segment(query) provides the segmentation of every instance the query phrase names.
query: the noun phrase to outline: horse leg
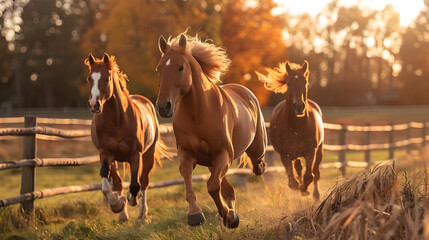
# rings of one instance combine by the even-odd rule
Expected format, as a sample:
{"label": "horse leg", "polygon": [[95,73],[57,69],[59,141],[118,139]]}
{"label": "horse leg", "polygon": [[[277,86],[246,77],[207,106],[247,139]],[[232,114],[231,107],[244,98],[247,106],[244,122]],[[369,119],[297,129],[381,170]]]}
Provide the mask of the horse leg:
{"label": "horse leg", "polygon": [[288,176],[288,185],[291,189],[296,190],[299,188],[299,184],[296,178],[295,177],[292,166],[292,158],[283,154],[281,156],[281,160],[285,168],[287,176]]}
{"label": "horse leg", "polygon": [[297,174],[297,178],[300,183],[302,183],[303,179],[302,178],[302,169],[303,169],[301,160],[300,158],[296,158],[294,161],[294,164],[295,170]]}
{"label": "horse leg", "polygon": [[130,218],[129,217],[127,209],[127,201],[125,196],[122,196],[122,179],[119,174],[118,170],[118,166],[116,161],[112,161],[111,166],[110,174],[113,184],[113,194],[119,197],[119,200],[123,202],[124,204],[122,211],[120,211],[118,219],[122,222],[126,221]]}
{"label": "horse leg", "polygon": [[318,181],[320,180],[320,165],[323,158],[323,142],[318,148],[316,154],[315,162],[313,166],[314,180],[314,190],[313,195],[314,199],[319,200],[320,196],[319,189]]}
{"label": "horse leg", "polygon": [[180,163],[179,170],[184,180],[186,189],[186,199],[189,205],[187,212],[188,225],[193,226],[197,226],[201,225],[205,222],[205,218],[201,208],[197,205],[196,200],[196,195],[193,189],[192,184],[192,172],[194,167],[195,157],[182,150],[178,147],[178,153],[177,153]]}
{"label": "horse leg", "polygon": [[140,199],[139,212],[138,221],[143,220],[147,220],[147,214],[148,210],[147,203],[147,191],[149,183],[150,173],[154,165],[155,157],[154,155],[155,151],[155,142],[143,155],[143,164],[142,173],[140,177],[140,180],[142,196]]}
{"label": "horse leg", "polygon": [[[236,197],[234,188],[232,186],[229,182],[226,177],[224,177],[221,182],[221,194],[227,205],[229,209],[231,209],[235,210],[235,201]],[[211,167],[209,167],[210,172],[213,172],[213,168]]]}
{"label": "horse leg", "polygon": [[101,164],[100,175],[102,178],[102,191],[103,193],[106,197],[110,205],[111,209],[114,213],[117,213],[122,211],[125,205],[125,203],[119,199],[117,194],[112,193],[112,188],[108,180],[110,173],[110,168],[114,160],[113,156],[111,155],[107,152],[103,150],[100,150],[100,158]]}
{"label": "horse leg", "polygon": [[255,175],[259,175],[263,174],[267,166],[265,159],[264,161],[267,145],[267,138],[265,124],[265,123],[263,119],[262,114],[259,110],[258,117],[258,119],[255,137],[254,137],[253,141],[246,151],[246,153],[249,157],[251,160],[253,167],[253,171]]}
{"label": "horse leg", "polygon": [[129,188],[130,190],[127,195],[128,202],[129,202],[131,206],[136,206],[138,203],[138,199],[140,195],[138,196],[139,192],[141,195],[140,191],[140,186],[138,176],[140,176],[141,172],[141,168],[142,156],[140,152],[137,152],[132,155],[130,162],[131,180]]}
{"label": "horse leg", "polygon": [[308,195],[309,193],[307,190],[308,186],[313,180],[313,165],[315,162],[315,157],[316,149],[314,149],[305,157],[306,161],[306,167],[302,185],[300,186],[300,190],[304,195]]}
{"label": "horse leg", "polygon": [[213,158],[212,169],[211,175],[207,182],[207,189],[209,193],[215,202],[217,208],[220,215],[223,219],[223,223],[226,227],[230,228],[234,228],[238,227],[239,221],[238,215],[234,211],[234,209],[229,209],[224,203],[221,198],[221,182],[224,178],[229,168],[229,160],[233,158],[227,151],[221,151],[218,155]]}

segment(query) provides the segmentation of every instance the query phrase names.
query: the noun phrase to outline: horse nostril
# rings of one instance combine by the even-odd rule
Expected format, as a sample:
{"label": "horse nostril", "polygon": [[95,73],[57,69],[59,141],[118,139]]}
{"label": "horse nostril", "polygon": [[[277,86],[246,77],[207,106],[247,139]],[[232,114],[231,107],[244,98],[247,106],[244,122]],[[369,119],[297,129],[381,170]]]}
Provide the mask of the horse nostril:
{"label": "horse nostril", "polygon": [[168,113],[171,109],[171,102],[167,101],[169,102],[166,102],[165,109]]}
{"label": "horse nostril", "polygon": [[90,101],[88,101],[87,104],[88,109],[91,109]]}
{"label": "horse nostril", "polygon": [[94,109],[98,111],[100,108],[100,103],[101,102],[97,101],[94,106]]}

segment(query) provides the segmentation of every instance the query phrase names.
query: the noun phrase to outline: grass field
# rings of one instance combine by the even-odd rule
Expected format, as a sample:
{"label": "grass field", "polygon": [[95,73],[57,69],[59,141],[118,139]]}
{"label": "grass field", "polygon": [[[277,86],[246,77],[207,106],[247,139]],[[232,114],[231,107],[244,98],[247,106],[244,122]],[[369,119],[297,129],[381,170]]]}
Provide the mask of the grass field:
{"label": "grass field", "polygon": [[[116,216],[103,201],[102,193],[100,191],[58,196],[35,201],[36,215],[33,224],[27,224],[20,214],[18,205],[0,209],[0,239],[173,239],[281,239],[280,223],[291,217],[293,213],[314,207],[314,200],[310,197],[303,197],[287,187],[287,180],[284,174],[277,174],[260,177],[248,176],[247,188],[237,188],[237,211],[240,217],[240,226],[233,230],[223,228],[213,201],[207,192],[205,183],[195,183],[194,187],[197,193],[197,199],[208,221],[202,227],[188,227],[186,223],[186,214],[187,204],[183,185],[151,190],[148,195],[149,223],[136,224],[137,208],[129,207],[131,219],[126,223],[119,223]],[[421,121],[428,120],[429,107],[386,107],[388,108],[325,109],[324,116],[326,122],[351,124]],[[37,169],[36,189],[40,189],[70,185],[100,183],[99,164],[75,167],[46,167]],[[38,157],[77,157],[98,154],[91,143],[64,141],[53,142],[38,140]],[[19,195],[21,169],[0,171],[0,199]],[[16,140],[0,141],[0,162],[21,159],[21,140]],[[151,177],[151,182],[163,180],[180,178],[177,160],[164,161],[164,167],[156,170]],[[320,185],[321,192],[325,193],[344,179],[338,169],[323,169]],[[376,151],[371,153],[373,161],[388,159],[388,151]],[[347,160],[363,161],[365,155],[361,152],[352,152],[347,154]],[[337,162],[337,154],[333,152],[325,152],[324,162]],[[70,115],[65,116],[58,113],[43,112],[43,117],[74,117]],[[195,175],[209,172],[203,167],[197,167],[194,172]],[[361,169],[348,167],[346,177]],[[405,150],[397,150],[395,156],[405,155]],[[274,165],[281,165],[280,161],[275,160]],[[265,110],[268,117],[270,110]],[[385,138],[380,136],[380,142]],[[235,178],[230,178],[233,184]]]}

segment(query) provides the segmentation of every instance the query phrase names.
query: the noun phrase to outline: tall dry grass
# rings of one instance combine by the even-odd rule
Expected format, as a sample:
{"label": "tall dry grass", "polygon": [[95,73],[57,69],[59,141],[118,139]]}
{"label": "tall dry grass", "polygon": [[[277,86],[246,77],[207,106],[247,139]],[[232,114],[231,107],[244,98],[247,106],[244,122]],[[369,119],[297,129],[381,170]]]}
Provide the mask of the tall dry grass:
{"label": "tall dry grass", "polygon": [[411,164],[413,157],[409,156],[400,160],[402,170],[397,170],[396,163],[392,162],[378,165],[371,170],[364,170],[355,174],[350,178],[340,183],[331,190],[319,205],[295,214],[290,221],[283,221],[279,226],[279,238],[284,239],[425,239],[423,222],[427,191],[427,179],[426,170],[421,160],[419,165]]}

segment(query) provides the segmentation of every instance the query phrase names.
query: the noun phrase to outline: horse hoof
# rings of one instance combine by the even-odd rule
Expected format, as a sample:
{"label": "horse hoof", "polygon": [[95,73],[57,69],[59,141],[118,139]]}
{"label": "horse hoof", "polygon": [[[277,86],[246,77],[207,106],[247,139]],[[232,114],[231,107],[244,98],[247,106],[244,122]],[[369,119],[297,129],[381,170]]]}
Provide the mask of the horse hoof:
{"label": "horse hoof", "polygon": [[191,226],[199,226],[203,224],[204,224],[205,220],[206,220],[204,215],[203,212],[197,212],[199,213],[192,214],[188,214],[187,218],[188,220],[188,225]]}
{"label": "horse hoof", "polygon": [[121,198],[117,200],[115,204],[112,204],[110,205],[112,212],[117,213],[119,213],[124,209],[126,200],[124,196],[122,197]]}
{"label": "horse hoof", "polygon": [[321,200],[320,199],[320,194],[318,193],[313,193],[313,198],[317,201]]}
{"label": "horse hoof", "polygon": [[118,220],[121,222],[125,222],[129,220],[129,217],[126,205],[126,198],[125,196],[121,196],[120,200],[124,202],[124,207],[123,209],[119,214]]}
{"label": "horse hoof", "polygon": [[267,166],[268,165],[264,162],[259,163],[256,167],[255,166],[253,170],[255,175],[262,175],[264,173]]}
{"label": "horse hoof", "polygon": [[138,202],[137,199],[137,197],[132,196],[131,192],[128,192],[127,194],[127,198],[130,205],[132,206],[136,206]]}
{"label": "horse hoof", "polygon": [[311,193],[308,191],[301,191],[301,195],[303,196],[307,196]]}
{"label": "horse hoof", "polygon": [[288,183],[289,188],[291,188],[293,190],[298,190],[299,189],[299,185],[298,182],[294,181],[289,181],[289,185]]}
{"label": "horse hoof", "polygon": [[233,216],[234,217],[232,222],[225,222],[224,220],[224,225],[229,228],[231,229],[236,228],[238,227],[239,223],[239,218],[238,216],[234,211]]}

